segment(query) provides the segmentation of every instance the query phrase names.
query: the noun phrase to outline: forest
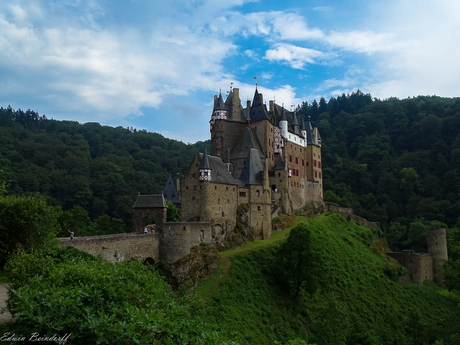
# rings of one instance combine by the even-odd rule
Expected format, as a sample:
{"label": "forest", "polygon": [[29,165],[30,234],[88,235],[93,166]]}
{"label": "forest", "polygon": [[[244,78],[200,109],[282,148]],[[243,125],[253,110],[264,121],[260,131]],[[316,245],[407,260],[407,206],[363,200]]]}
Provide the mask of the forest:
{"label": "forest", "polygon": [[[389,244],[393,250],[409,248],[425,250],[425,230],[431,226],[454,226],[460,213],[460,99],[425,96],[403,99],[394,98],[379,100],[358,90],[350,94],[311,102],[304,102],[296,109],[299,119],[310,117],[312,124],[318,127],[322,138],[324,189],[324,199],[353,209],[355,214],[380,223]],[[210,141],[188,144],[166,138],[159,134],[141,131],[132,132],[125,128],[102,126],[97,123],[80,124],[73,121],[56,121],[31,110],[15,110],[8,106],[0,110],[0,178],[7,182],[6,193],[13,195],[30,195],[38,193],[44,196],[48,204],[60,209],[62,227],[75,229],[77,234],[103,233],[106,227],[113,232],[132,231],[132,206],[138,193],[147,194],[161,192],[168,176],[179,177],[184,174],[195,151],[203,151]]]}

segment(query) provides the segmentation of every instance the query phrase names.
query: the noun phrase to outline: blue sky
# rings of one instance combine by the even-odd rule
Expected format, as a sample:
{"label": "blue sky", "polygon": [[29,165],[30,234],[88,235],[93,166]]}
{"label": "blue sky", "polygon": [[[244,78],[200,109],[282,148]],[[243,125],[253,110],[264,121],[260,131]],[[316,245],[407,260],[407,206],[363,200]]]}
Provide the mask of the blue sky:
{"label": "blue sky", "polygon": [[231,84],[239,89],[242,102],[253,97],[255,87],[253,77],[257,77],[258,88],[266,101],[274,98],[277,103],[289,106],[351,92],[357,89],[378,98],[430,95],[453,97],[460,96],[460,22],[457,17],[460,12],[460,2],[448,0],[325,1],[263,0],[181,0],[14,0],[0,2],[0,106],[34,110],[50,118],[92,122],[113,126],[133,127],[163,134],[167,137],[188,142],[208,139],[213,96],[221,89],[224,96]]}

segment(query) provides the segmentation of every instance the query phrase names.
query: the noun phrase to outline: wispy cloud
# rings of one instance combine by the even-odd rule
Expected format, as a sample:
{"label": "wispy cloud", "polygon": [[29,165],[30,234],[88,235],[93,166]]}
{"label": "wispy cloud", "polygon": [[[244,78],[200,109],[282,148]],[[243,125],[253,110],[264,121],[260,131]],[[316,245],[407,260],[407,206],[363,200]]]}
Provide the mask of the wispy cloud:
{"label": "wispy cloud", "polygon": [[287,63],[293,68],[300,69],[304,68],[305,64],[309,63],[312,64],[330,57],[330,55],[313,49],[305,48],[288,44],[279,43],[274,46],[274,49],[270,49],[266,51],[265,59],[272,61],[279,61]]}

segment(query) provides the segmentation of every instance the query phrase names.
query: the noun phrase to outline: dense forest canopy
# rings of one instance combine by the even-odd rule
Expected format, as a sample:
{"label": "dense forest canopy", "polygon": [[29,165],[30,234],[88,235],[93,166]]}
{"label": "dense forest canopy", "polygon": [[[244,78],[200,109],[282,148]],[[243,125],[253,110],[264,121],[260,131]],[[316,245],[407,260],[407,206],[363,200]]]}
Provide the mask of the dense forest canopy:
{"label": "dense forest canopy", "polygon": [[[435,96],[420,96],[401,100],[394,98],[379,100],[359,91],[350,94],[301,104],[297,110],[297,116],[305,118],[310,117],[313,124],[319,128],[322,138],[322,146],[325,199],[353,208],[355,213],[370,220],[380,222],[393,249],[411,247],[422,250],[425,245],[424,234],[428,226],[446,224],[453,227],[460,212],[460,98],[443,98]],[[0,176],[7,184],[7,194],[29,195],[35,193],[42,193],[50,204],[63,208],[65,217],[84,223],[95,222],[122,221],[127,232],[131,229],[131,208],[137,194],[160,193],[169,174],[179,176],[185,172],[195,150],[203,151],[208,142],[201,142],[191,145],[168,139],[156,133],[132,132],[121,127],[114,128],[92,123],[80,124],[76,122],[50,120],[33,111],[14,110],[8,107],[0,110]]]}
{"label": "dense forest canopy", "polygon": [[27,195],[38,193],[43,194],[50,205],[58,206],[69,213],[63,215],[68,224],[71,217],[74,222],[65,226],[82,229],[91,222],[99,219],[101,223],[107,216],[124,222],[123,230],[131,231],[132,225],[132,207],[139,192],[143,194],[161,193],[169,174],[180,176],[188,167],[191,158],[196,150],[204,151],[205,142],[188,145],[182,142],[165,138],[160,134],[141,131],[132,132],[122,127],[113,128],[95,123],[80,124],[72,121],[59,121],[51,120],[33,111],[14,110],[9,107],[0,109],[0,170],[0,179],[7,181],[7,194]]}

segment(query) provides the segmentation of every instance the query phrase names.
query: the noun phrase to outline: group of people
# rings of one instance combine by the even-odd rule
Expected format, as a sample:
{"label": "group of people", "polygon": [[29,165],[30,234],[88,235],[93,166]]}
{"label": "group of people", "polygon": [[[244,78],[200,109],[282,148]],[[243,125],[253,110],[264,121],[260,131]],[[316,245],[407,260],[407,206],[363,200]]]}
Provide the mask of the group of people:
{"label": "group of people", "polygon": [[[147,225],[144,229],[144,234],[147,234],[148,233],[148,229]],[[152,234],[155,233],[155,229],[154,226],[151,226],[151,230]]]}

